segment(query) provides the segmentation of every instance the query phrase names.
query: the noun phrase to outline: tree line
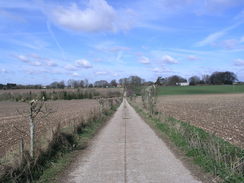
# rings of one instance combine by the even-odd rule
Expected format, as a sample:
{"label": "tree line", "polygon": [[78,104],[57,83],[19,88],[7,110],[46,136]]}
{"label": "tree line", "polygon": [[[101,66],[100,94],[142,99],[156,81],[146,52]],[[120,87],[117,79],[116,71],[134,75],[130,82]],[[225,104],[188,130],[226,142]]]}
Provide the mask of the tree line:
{"label": "tree line", "polygon": [[9,83],[5,85],[1,84],[0,85],[0,89],[38,89],[47,88],[53,89],[76,88],[98,88],[121,87],[129,87],[131,88],[143,85],[148,86],[154,84],[160,85],[163,86],[175,86],[179,83],[189,82],[189,85],[210,84],[209,85],[232,84],[238,81],[238,79],[235,73],[228,71],[224,71],[226,72],[214,72],[210,75],[204,75],[201,77],[195,75],[187,79],[183,77],[178,75],[174,75],[167,77],[158,77],[156,81],[155,82],[151,81],[145,81],[145,79],[141,78],[138,76],[132,76],[119,79],[118,81],[114,79],[109,82],[105,80],[100,80],[93,82],[95,83],[90,83],[87,79],[81,80],[77,80],[71,79],[66,82],[64,81],[57,81],[53,82],[50,84],[45,86],[39,85],[18,85],[13,83]]}
{"label": "tree line", "polygon": [[201,77],[195,75],[190,77],[188,79],[178,75],[174,75],[167,77],[159,77],[154,81],[147,81],[144,79],[138,76],[131,76],[119,79],[118,81],[114,79],[109,82],[105,80],[100,80],[96,81],[93,83],[89,83],[88,80],[68,80],[67,84],[66,85],[64,81],[58,82],[54,82],[47,86],[47,88],[66,88],[64,87],[71,88],[102,88],[117,87],[130,88],[134,89],[138,87],[139,86],[149,86],[153,84],[155,84],[163,86],[175,86],[179,83],[189,82],[189,85],[197,85],[202,84],[211,85],[232,84],[239,81],[235,73],[229,71],[221,72],[216,71],[209,75],[204,75]]}
{"label": "tree line", "polygon": [[168,77],[162,78],[164,77],[158,77],[155,83],[155,84],[159,85],[168,86],[175,86],[179,83],[183,83],[188,81],[189,85],[196,85],[203,84],[212,85],[231,84],[238,81],[238,79],[235,73],[228,71],[224,71],[226,72],[214,72],[210,75],[204,75],[200,78],[199,76],[191,76],[187,81],[187,79],[177,75],[175,75]]}

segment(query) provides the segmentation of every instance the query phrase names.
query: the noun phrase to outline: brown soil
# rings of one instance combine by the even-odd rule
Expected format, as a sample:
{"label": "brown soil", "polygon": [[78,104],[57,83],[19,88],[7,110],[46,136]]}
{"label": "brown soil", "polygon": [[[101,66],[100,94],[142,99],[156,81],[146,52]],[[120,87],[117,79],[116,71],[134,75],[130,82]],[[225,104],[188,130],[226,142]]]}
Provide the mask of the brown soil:
{"label": "brown soil", "polygon": [[[158,99],[157,110],[168,116],[171,116],[179,120],[187,122],[195,126],[199,127],[220,137],[242,148],[244,147],[244,94],[224,94],[222,95],[196,95],[160,96]],[[142,105],[141,99],[137,99],[138,104]]]}
{"label": "brown soil", "polygon": [[[11,102],[8,101],[4,102],[0,102],[0,155],[1,159],[8,151],[8,154],[16,151],[16,146],[18,145],[20,138],[24,138],[25,144],[28,145],[29,138],[28,123],[28,115],[27,117],[28,104],[19,102]],[[69,101],[65,100],[61,100],[59,101],[51,101],[47,102],[47,106],[53,110],[54,112],[49,115],[48,117],[41,120],[37,123],[37,136],[41,139],[39,143],[45,143],[46,140],[51,139],[52,131],[60,124],[61,127],[69,126],[79,117],[84,118],[88,117],[89,113],[94,109],[98,110],[98,102],[95,100],[73,100]]]}

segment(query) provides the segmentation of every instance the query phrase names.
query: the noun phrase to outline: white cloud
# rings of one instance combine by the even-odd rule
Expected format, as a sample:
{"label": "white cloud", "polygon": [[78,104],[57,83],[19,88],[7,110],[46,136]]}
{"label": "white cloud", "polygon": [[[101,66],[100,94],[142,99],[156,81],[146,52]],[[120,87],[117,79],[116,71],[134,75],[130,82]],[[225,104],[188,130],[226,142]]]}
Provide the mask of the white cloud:
{"label": "white cloud", "polygon": [[67,65],[66,66],[65,64],[64,69],[71,71],[75,71],[79,69],[73,65],[69,64]]}
{"label": "white cloud", "polygon": [[55,21],[62,26],[72,30],[81,31],[93,32],[100,31],[109,30],[113,29],[113,23],[116,16],[116,13],[114,9],[103,0],[90,0],[88,4],[86,9],[82,10],[74,3],[69,7],[60,7],[56,9],[53,13]]}
{"label": "white cloud", "polygon": [[56,64],[54,61],[47,59],[46,62],[47,66],[53,67],[57,66],[57,62]]}
{"label": "white cloud", "polygon": [[37,61],[33,61],[35,62],[30,62],[30,64],[34,66],[38,66],[42,65],[41,62]]}
{"label": "white cloud", "polygon": [[115,32],[119,30],[128,30],[131,26],[131,21],[128,17],[131,13],[126,10],[122,15],[117,11],[110,5],[108,4],[106,0],[89,0],[84,9],[81,9],[76,3],[72,3],[69,7],[60,6],[53,10],[52,15],[52,19],[58,24],[65,28],[76,31],[94,32],[98,32],[109,31]]}
{"label": "white cloud", "polygon": [[172,64],[177,64],[178,62],[176,59],[168,55],[164,55],[162,58],[163,63]]}
{"label": "white cloud", "polygon": [[199,8],[195,11],[197,15],[212,14],[218,14],[226,10],[236,6],[240,6],[241,7],[243,3],[243,0],[205,0],[200,3],[199,4]]}
{"label": "white cloud", "polygon": [[0,73],[7,73],[7,70],[5,68],[1,68],[0,71]]}
{"label": "white cloud", "polygon": [[177,29],[170,27],[160,25],[156,25],[148,23],[139,23],[135,26],[141,28],[149,29],[157,31],[168,32],[176,31]]}
{"label": "white cloud", "polygon": [[105,50],[112,52],[126,51],[130,50],[129,49],[128,47],[118,46],[114,46],[106,49]]}
{"label": "white cloud", "polygon": [[87,69],[92,68],[92,66],[89,61],[88,61],[85,59],[78,59],[80,60],[76,60],[75,63],[76,64],[68,64],[64,66],[64,69],[70,71],[76,71],[80,69],[78,68],[83,68]]}
{"label": "white cloud", "polygon": [[196,61],[194,60],[199,60],[199,57],[198,57],[194,55],[190,55],[187,57],[189,60]]}
{"label": "white cloud", "polygon": [[89,63],[90,62],[84,59],[79,59],[81,60],[78,60],[75,62],[77,67],[88,68],[86,69],[91,68],[92,68],[92,65]]}
{"label": "white cloud", "polygon": [[39,67],[37,71],[37,69],[30,68],[27,68],[23,70],[28,74],[36,74],[47,73],[51,73],[51,72],[45,69],[39,69]]}
{"label": "white cloud", "polygon": [[244,66],[244,59],[238,59],[234,60],[234,65],[237,66]]}
{"label": "white cloud", "polygon": [[161,73],[163,71],[159,68],[157,67],[152,69],[153,71],[153,72],[157,73]]}
{"label": "white cloud", "polygon": [[120,76],[118,75],[120,74],[116,73],[111,74],[115,77]]}
{"label": "white cloud", "polygon": [[205,46],[211,44],[212,44],[217,40],[226,34],[226,31],[219,31],[221,32],[216,32],[209,35],[205,38],[202,40],[198,42],[197,43],[196,45],[200,47],[201,46]]}
{"label": "white cloud", "polygon": [[70,75],[76,77],[80,76],[81,75],[76,72],[74,72]]}
{"label": "white cloud", "polygon": [[222,30],[208,35],[207,37],[200,41],[196,43],[196,46],[200,47],[203,46],[212,45],[219,39],[225,35],[231,30],[235,29],[237,27],[243,23],[237,23]]}
{"label": "white cloud", "polygon": [[57,63],[54,63],[56,62],[50,59],[44,58],[38,55],[34,54],[30,54],[28,55],[19,55],[15,56],[17,59],[23,62],[33,66],[46,66],[53,67],[57,66]]}
{"label": "white cloud", "polygon": [[170,72],[172,71],[168,69],[163,67],[159,68],[160,67],[156,67],[151,70],[156,74],[161,74]]}
{"label": "white cloud", "polygon": [[145,64],[149,64],[150,63],[150,59],[147,57],[143,56],[139,58],[139,62]]}
{"label": "white cloud", "polygon": [[238,47],[239,45],[239,41],[235,39],[230,39],[222,41],[221,46],[227,49],[233,49]]}
{"label": "white cloud", "polygon": [[95,73],[97,74],[95,75],[107,75],[109,73],[105,71],[99,71]]}
{"label": "white cloud", "polygon": [[101,42],[97,44],[91,46],[98,50],[102,51],[111,52],[115,52],[126,51],[130,50],[130,48],[125,46],[120,46],[116,45],[116,43],[112,41],[103,41],[105,42]]}
{"label": "white cloud", "polygon": [[26,56],[22,55],[18,55],[15,57],[23,62],[27,62],[26,63],[30,61]]}

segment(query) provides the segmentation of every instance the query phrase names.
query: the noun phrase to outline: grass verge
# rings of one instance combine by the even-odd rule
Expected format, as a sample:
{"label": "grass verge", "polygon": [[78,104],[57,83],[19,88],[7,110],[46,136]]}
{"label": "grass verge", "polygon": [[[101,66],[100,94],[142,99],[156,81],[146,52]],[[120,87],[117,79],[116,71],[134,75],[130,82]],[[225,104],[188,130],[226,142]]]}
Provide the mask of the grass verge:
{"label": "grass verge", "polygon": [[[97,119],[93,119],[80,129],[78,129],[78,133],[76,135],[75,146],[77,146],[73,149],[65,152],[60,156],[53,159],[42,173],[38,180],[35,180],[34,183],[50,183],[50,182],[54,183],[58,181],[58,175],[60,175],[72,161],[80,151],[81,150],[86,148],[88,144],[89,141],[103,125],[114,113],[116,110],[115,106],[113,108],[109,110],[104,112],[104,114],[101,118]],[[64,131],[69,131],[69,129],[64,129]]]}
{"label": "grass verge", "polygon": [[48,149],[44,152],[40,152],[40,155],[35,160],[29,159],[28,153],[27,153],[21,166],[16,169],[10,169],[4,176],[0,178],[0,182],[8,183],[17,182],[24,182],[47,183],[54,183],[58,181],[58,175],[60,175],[71,162],[79,151],[87,147],[89,141],[96,133],[107,120],[111,117],[118,107],[120,102],[115,105],[113,105],[107,109],[103,110],[102,114],[91,113],[89,119],[86,121],[80,121],[79,125],[65,128],[57,130],[52,141],[49,144]]}
{"label": "grass verge", "polygon": [[167,135],[169,139],[187,155],[193,159],[194,163],[198,165],[203,168],[206,172],[210,172],[215,176],[215,180],[226,183],[244,183],[244,150],[229,143],[220,138],[208,133],[202,129],[192,126],[187,123],[177,120],[171,117],[166,118],[152,117],[148,113],[141,109],[136,106],[133,106],[135,109],[149,124],[151,126],[161,133]]}

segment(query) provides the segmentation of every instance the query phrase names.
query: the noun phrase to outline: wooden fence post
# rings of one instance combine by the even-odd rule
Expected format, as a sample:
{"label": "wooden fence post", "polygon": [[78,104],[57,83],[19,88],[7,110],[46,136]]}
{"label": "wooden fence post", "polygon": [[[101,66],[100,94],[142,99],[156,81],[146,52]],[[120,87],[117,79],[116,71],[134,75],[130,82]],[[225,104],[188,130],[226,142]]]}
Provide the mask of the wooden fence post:
{"label": "wooden fence post", "polygon": [[21,167],[21,165],[23,161],[24,145],[24,141],[22,137],[19,142],[19,157],[20,155],[19,160],[19,164]]}

